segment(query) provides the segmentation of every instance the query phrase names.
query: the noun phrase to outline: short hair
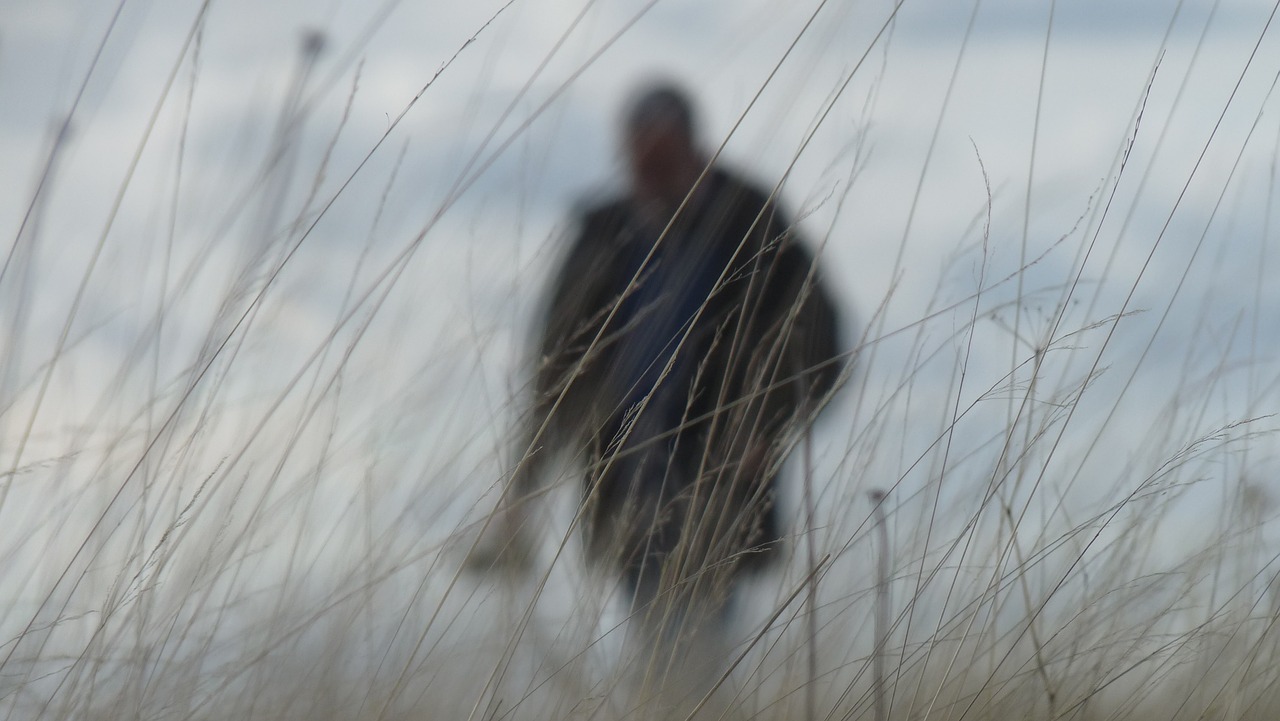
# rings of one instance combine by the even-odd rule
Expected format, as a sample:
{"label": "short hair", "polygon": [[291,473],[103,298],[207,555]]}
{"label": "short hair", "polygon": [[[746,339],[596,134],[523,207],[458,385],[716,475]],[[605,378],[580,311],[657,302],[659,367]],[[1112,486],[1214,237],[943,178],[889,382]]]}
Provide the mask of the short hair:
{"label": "short hair", "polygon": [[691,101],[688,96],[682,89],[671,83],[664,82],[647,86],[633,96],[624,117],[624,126],[627,133],[633,133],[656,124],[670,123],[681,130],[690,138],[694,138],[694,115]]}

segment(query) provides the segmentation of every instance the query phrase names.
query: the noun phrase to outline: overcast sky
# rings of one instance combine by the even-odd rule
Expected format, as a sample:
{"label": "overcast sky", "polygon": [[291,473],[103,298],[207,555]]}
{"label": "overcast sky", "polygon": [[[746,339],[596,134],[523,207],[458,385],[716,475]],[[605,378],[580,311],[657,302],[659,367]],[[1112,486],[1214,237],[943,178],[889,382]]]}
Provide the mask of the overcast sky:
{"label": "overcast sky", "polygon": [[[1277,411],[1277,306],[1268,225],[1279,123],[1270,89],[1280,67],[1280,41],[1266,1],[904,2],[892,21],[892,3],[752,0],[545,2],[162,1],[114,3],[95,1],[3,0],[0,22],[0,230],[11,262],[0,282],[9,354],[3,380],[6,435],[26,424],[41,368],[66,334],[73,344],[37,418],[39,429],[78,423],[104,406],[125,416],[155,389],[178,381],[229,328],[288,249],[296,247],[246,334],[253,372],[229,373],[228,394],[244,405],[277,395],[353,306],[365,319],[382,291],[388,293],[350,366],[365,393],[350,413],[376,419],[378,443],[409,443],[429,429],[442,437],[424,456],[477,433],[505,423],[535,298],[577,202],[617,190],[619,171],[613,133],[618,104],[638,79],[675,76],[695,93],[707,147],[725,142],[724,161],[768,186],[785,178],[781,197],[815,248],[847,313],[845,345],[866,342],[861,370],[870,390],[859,415],[848,397],[822,429],[832,448],[848,447],[871,424],[893,424],[884,456],[856,470],[831,451],[831,473],[889,486],[929,444],[956,406],[958,368],[968,356],[959,409],[985,398],[959,433],[979,448],[1010,414],[1007,374],[1053,334],[1040,392],[1064,395],[1094,367],[1107,370],[1067,425],[1072,460],[1057,460],[1056,484],[1109,468],[1101,487],[1083,489],[1084,504],[1117,492],[1116,468],[1145,453],[1144,466],[1221,425]],[[1266,438],[1255,441],[1255,475],[1273,471]],[[312,64],[300,49],[309,33],[323,40]],[[58,149],[39,201],[33,203],[53,147]],[[1241,469],[1231,467],[1218,481],[1238,483]],[[1025,364],[1013,379],[1023,389],[1031,376]],[[918,368],[903,399],[904,368]],[[1109,450],[1083,453],[1098,435]],[[420,409],[424,396],[450,411]],[[1120,311],[1142,313],[1113,325]]]}

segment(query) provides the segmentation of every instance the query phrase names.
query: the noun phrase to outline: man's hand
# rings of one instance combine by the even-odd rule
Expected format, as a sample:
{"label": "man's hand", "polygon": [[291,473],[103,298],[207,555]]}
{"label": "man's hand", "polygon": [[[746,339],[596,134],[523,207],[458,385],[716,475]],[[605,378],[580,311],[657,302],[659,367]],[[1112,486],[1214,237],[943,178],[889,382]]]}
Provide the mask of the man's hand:
{"label": "man's hand", "polygon": [[531,569],[536,555],[538,538],[529,525],[528,515],[509,503],[494,511],[476,542],[470,547],[464,566],[469,571],[480,573],[499,571],[523,573]]}

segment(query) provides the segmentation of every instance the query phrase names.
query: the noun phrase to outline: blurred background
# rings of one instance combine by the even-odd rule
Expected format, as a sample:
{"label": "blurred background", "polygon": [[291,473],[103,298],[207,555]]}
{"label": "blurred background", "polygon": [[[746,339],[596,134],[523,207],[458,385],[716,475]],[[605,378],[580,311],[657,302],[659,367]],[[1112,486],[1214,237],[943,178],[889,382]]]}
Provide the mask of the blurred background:
{"label": "blurred background", "polygon": [[[343,708],[334,717],[394,717],[429,704],[554,718],[621,701],[578,665],[609,651],[609,585],[584,573],[572,540],[572,481],[547,506],[544,585],[471,578],[458,565],[515,457],[509,433],[522,407],[539,296],[581,204],[622,189],[617,109],[640,81],[674,77],[697,99],[703,143],[727,165],[780,192],[846,311],[842,342],[856,360],[847,385],[814,431],[813,508],[805,508],[798,461],[785,503],[798,548],[832,556],[815,601],[823,630],[817,674],[797,649],[813,641],[797,606],[781,615],[775,654],[736,676],[735,712],[793,717],[787,689],[819,689],[824,710],[868,713],[871,656],[890,654],[894,717],[917,717],[930,697],[947,699],[956,718],[1009,713],[1084,714],[1107,693],[1154,688],[1180,669],[1197,681],[1169,718],[1216,709],[1224,695],[1257,700],[1220,717],[1266,719],[1274,577],[1279,300],[1270,280],[1280,55],[1273,4],[1256,0],[832,2],[594,0],[585,2],[93,2],[6,0],[0,8],[0,479],[0,668],[0,699],[13,718],[84,717],[117,706],[184,717],[250,717]],[[743,633],[762,626],[810,570],[800,552],[782,575],[758,580],[743,611]],[[891,578],[877,580],[874,490],[883,491]],[[869,614],[878,588],[891,588],[892,632],[878,645]]]}

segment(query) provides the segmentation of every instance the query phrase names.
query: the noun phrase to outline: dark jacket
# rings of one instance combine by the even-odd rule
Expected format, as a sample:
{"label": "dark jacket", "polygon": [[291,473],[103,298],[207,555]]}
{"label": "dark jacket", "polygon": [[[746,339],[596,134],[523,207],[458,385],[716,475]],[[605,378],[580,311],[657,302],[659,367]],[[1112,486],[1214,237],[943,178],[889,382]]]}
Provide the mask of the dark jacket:
{"label": "dark jacket", "polygon": [[[646,213],[626,198],[589,209],[551,287],[540,344],[530,428],[534,447],[566,448],[583,452],[594,511],[587,517],[589,530],[611,522],[636,495],[655,497],[654,483],[663,482],[663,498],[687,496],[673,523],[687,526],[690,507],[737,514],[745,507],[765,508],[784,441],[833,388],[840,371],[836,313],[812,258],[767,195],[723,171],[713,169],[684,210],[672,217]],[[725,553],[739,553],[747,536],[771,541],[779,534],[770,512],[767,522],[749,521],[755,528],[733,533]],[[635,459],[656,449],[680,472],[664,472],[652,462],[642,470]]]}

